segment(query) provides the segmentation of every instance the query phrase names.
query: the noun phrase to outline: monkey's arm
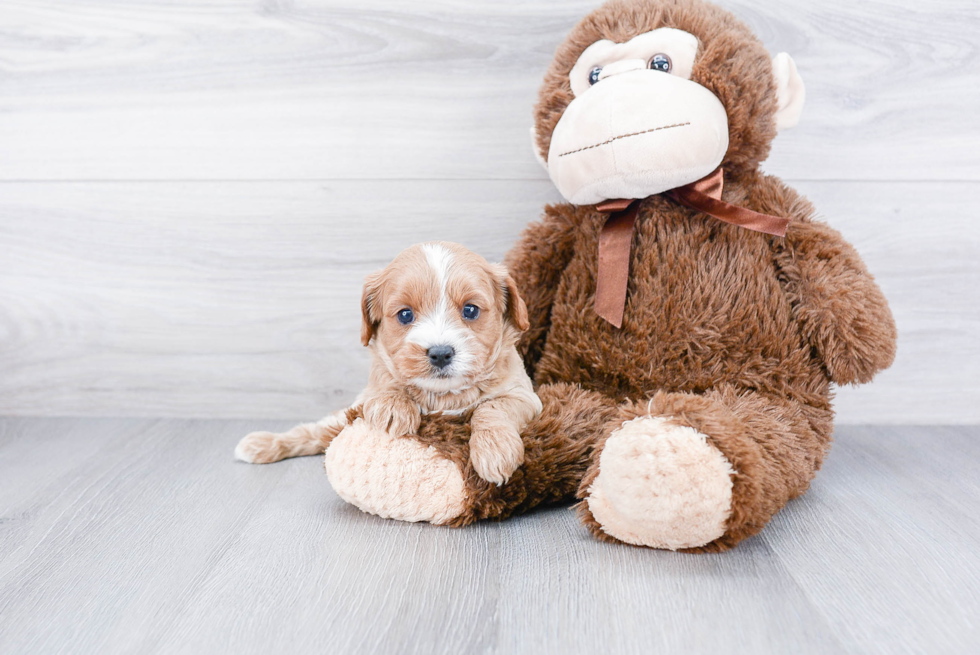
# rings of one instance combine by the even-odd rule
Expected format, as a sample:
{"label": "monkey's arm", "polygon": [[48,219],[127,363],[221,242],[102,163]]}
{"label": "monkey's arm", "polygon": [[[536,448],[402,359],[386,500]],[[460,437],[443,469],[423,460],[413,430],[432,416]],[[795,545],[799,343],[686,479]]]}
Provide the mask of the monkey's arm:
{"label": "monkey's arm", "polygon": [[886,299],[856,251],[836,230],[822,222],[792,222],[777,256],[783,277],[783,285],[793,304],[797,319],[809,344],[819,353],[833,382],[840,384],[864,383],[870,381],[877,372],[890,366],[894,359],[896,348],[896,327]]}
{"label": "monkey's arm", "polygon": [[504,260],[510,274],[516,282],[520,293],[527,306],[530,328],[524,332],[517,346],[529,376],[533,377],[535,367],[543,352],[550,323],[551,309],[562,273],[572,257],[574,244],[574,232],[570,206],[545,206],[544,219],[528,226]]}

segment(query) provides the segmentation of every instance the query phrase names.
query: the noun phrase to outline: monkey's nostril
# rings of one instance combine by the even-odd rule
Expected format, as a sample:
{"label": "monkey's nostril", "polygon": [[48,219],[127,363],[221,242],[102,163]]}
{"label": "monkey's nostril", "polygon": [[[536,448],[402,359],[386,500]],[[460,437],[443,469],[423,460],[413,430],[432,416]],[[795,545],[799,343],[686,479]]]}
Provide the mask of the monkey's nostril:
{"label": "monkey's nostril", "polygon": [[444,368],[450,364],[455,354],[454,350],[451,346],[443,345],[430,347],[427,351],[428,359],[432,365],[440,369]]}

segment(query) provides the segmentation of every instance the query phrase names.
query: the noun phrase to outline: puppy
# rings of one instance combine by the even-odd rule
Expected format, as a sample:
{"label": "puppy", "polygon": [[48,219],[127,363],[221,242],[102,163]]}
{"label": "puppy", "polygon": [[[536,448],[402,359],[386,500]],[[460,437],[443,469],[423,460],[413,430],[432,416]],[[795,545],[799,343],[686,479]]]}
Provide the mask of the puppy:
{"label": "puppy", "polygon": [[348,424],[348,415],[361,414],[370,425],[394,438],[417,432],[423,414],[441,412],[458,414],[471,410],[470,459],[477,474],[485,480],[502,485],[524,461],[524,448],[520,433],[525,424],[540,413],[542,407],[515,346],[521,332],[529,328],[526,306],[503,265],[492,265],[478,255],[455,243],[433,242],[410,247],[397,256],[388,267],[367,277],[362,296],[362,342],[372,354],[368,386],[350,408],[338,411],[316,423],[302,424],[285,433],[253,432],[241,440],[235,451],[236,457],[249,463],[268,463],[290,457],[322,453],[336,435]]}

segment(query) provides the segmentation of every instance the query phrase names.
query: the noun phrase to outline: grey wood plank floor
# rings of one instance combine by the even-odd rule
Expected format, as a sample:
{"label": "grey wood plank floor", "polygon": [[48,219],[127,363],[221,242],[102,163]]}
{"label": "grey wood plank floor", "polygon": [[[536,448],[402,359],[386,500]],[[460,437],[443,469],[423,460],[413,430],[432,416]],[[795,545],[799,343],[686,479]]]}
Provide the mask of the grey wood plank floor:
{"label": "grey wood plank floor", "polygon": [[567,508],[549,509],[502,523],[485,523],[459,530],[381,520],[346,505],[330,489],[318,458],[304,458],[258,468],[232,461],[232,446],[248,429],[285,429],[286,421],[7,418],[0,420],[0,652],[5,653],[418,653],[629,652],[976,653],[980,610],[980,475],[980,427],[841,427],[830,459],[808,495],[794,502],[759,536],[722,555],[688,555],[603,544],[590,539]]}

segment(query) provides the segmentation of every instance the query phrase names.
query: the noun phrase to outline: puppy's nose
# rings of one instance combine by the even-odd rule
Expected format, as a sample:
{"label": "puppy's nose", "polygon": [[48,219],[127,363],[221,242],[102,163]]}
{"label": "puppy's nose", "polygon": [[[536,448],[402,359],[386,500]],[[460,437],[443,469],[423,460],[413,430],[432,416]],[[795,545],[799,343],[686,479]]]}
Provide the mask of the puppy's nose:
{"label": "puppy's nose", "polygon": [[444,345],[430,347],[427,351],[428,357],[432,365],[440,369],[444,368],[450,364],[455,354],[454,349],[450,346]]}

